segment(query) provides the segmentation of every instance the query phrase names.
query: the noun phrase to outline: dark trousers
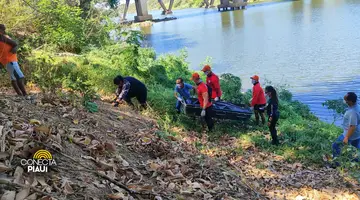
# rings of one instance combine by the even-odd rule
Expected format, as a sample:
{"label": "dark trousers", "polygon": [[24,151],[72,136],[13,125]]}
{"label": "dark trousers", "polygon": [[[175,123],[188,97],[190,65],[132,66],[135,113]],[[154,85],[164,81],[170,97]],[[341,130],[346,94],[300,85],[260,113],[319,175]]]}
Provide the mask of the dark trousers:
{"label": "dark trousers", "polygon": [[206,113],[205,117],[204,118],[205,121],[208,127],[209,131],[213,131],[212,130],[214,126],[214,123],[213,118],[214,114],[213,110],[213,106],[211,106],[205,109]]}
{"label": "dark trousers", "polygon": [[134,105],[131,100],[131,98],[136,97],[136,98],[141,105],[142,107],[146,109],[147,95],[147,90],[141,90],[143,91],[139,91],[136,93],[128,94],[126,98],[123,99],[129,104],[127,105],[129,105],[133,107]]}
{"label": "dark trousers", "polygon": [[[333,158],[337,157],[341,154],[341,150],[344,145],[343,143],[344,137],[343,133],[342,135],[339,136],[336,141],[332,144]],[[360,139],[355,139],[357,140],[348,140],[348,144],[352,145],[353,146],[358,149],[360,149]]]}
{"label": "dark trousers", "polygon": [[277,133],[276,126],[278,119],[278,117],[273,117],[271,122],[270,123],[269,129],[271,134],[272,140],[272,144],[278,144],[279,142],[277,137]]}
{"label": "dark trousers", "polygon": [[262,124],[265,124],[265,120],[264,107],[267,105],[263,104],[258,104],[254,105],[254,111],[256,123],[258,126],[259,122],[259,116],[261,116]]}

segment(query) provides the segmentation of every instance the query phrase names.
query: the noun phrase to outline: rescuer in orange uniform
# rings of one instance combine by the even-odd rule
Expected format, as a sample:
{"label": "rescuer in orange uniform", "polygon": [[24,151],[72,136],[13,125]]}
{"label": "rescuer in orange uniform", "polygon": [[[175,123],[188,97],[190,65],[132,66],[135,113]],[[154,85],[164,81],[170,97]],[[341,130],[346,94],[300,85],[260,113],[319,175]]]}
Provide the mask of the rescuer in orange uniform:
{"label": "rescuer in orange uniform", "polygon": [[253,107],[255,115],[256,123],[258,126],[259,122],[259,114],[261,117],[262,123],[265,124],[265,117],[264,113],[266,104],[266,100],[264,92],[259,82],[259,76],[255,75],[251,77],[251,78],[253,86],[253,94],[251,103],[251,107]]}
{"label": "rescuer in orange uniform", "polygon": [[207,85],[209,85],[210,86],[212,90],[212,94],[211,99],[214,99],[215,101],[219,101],[221,97],[222,93],[220,86],[219,79],[219,77],[211,71],[211,67],[209,65],[205,65],[202,70],[206,75],[207,76],[206,81]]}
{"label": "rescuer in orange uniform", "polygon": [[196,88],[201,109],[202,109],[201,114],[201,118],[202,116],[205,120],[209,130],[210,131],[212,130],[214,126],[214,122],[212,118],[213,116],[213,106],[209,96],[209,90],[206,84],[201,80],[199,74],[197,73],[193,73],[195,74],[192,74],[191,80],[193,80],[197,87]]}
{"label": "rescuer in orange uniform", "polygon": [[17,43],[8,36],[5,32],[6,28],[4,24],[0,24],[0,62],[7,70],[11,79],[11,82],[12,86],[18,95],[23,96],[27,96],[27,93],[25,89],[24,76],[19,66],[16,53],[18,47]]}

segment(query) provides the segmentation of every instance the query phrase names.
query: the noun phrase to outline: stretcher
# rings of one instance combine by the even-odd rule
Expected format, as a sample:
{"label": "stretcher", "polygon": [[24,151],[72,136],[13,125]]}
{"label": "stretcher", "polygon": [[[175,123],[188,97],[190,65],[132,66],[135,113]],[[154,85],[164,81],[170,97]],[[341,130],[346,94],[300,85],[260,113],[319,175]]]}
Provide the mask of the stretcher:
{"label": "stretcher", "polygon": [[[252,111],[247,105],[243,104],[234,104],[229,102],[223,101],[219,101],[217,102],[213,102],[213,110],[214,116],[212,117],[219,119],[224,119],[237,120],[246,121],[250,119],[252,115]],[[202,109],[200,106],[198,99],[194,98],[191,98],[191,104],[186,104],[183,100],[182,103],[184,107],[183,106],[183,111],[186,115],[199,116],[200,116]]]}

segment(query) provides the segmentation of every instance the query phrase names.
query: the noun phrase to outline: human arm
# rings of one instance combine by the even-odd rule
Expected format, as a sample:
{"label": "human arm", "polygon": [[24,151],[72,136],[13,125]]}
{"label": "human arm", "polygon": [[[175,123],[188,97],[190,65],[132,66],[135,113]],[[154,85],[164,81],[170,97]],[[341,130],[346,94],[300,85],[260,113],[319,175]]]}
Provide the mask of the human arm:
{"label": "human arm", "polygon": [[18,49],[18,45],[16,41],[10,38],[9,36],[5,35],[1,35],[0,38],[0,42],[3,42],[11,46],[12,47],[11,52],[12,53],[16,53],[17,49]]}
{"label": "human arm", "polygon": [[117,102],[118,101],[122,101],[127,95],[130,89],[131,85],[129,81],[125,81],[122,87],[122,89],[119,95],[118,96]]}
{"label": "human arm", "polygon": [[216,97],[217,99],[221,97],[222,94],[220,86],[220,81],[218,77],[219,76],[215,76],[214,80],[215,79],[212,83],[213,89],[214,87],[214,91],[216,95]]}
{"label": "human arm", "polygon": [[252,92],[253,94],[251,102],[251,107],[255,107],[253,106],[256,105],[258,97],[258,93],[255,86],[254,88],[253,86],[253,91]]}
{"label": "human arm", "polygon": [[208,92],[204,92],[202,95],[203,99],[204,99],[203,104],[203,108],[201,109],[205,110],[207,105],[209,101],[209,99]]}

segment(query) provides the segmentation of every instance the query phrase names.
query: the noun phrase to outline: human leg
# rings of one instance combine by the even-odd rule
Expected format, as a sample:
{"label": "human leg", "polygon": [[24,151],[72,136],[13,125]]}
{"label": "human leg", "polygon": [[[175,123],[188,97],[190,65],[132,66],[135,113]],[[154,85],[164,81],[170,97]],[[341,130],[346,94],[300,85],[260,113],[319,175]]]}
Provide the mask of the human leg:
{"label": "human leg", "polygon": [[272,118],[272,122],[271,120],[270,125],[269,127],[272,139],[272,144],[276,145],[280,144],[279,143],[277,135],[276,124],[278,120],[277,118]]}
{"label": "human leg", "polygon": [[182,105],[181,101],[177,100],[176,105],[177,114],[178,113],[180,113],[181,105]]}
{"label": "human leg", "polygon": [[343,146],[344,135],[343,137],[343,135],[340,135],[332,145],[333,158],[337,157],[341,154],[341,150]]}
{"label": "human leg", "polygon": [[205,112],[206,110],[205,120],[208,127],[209,131],[213,131],[212,130],[214,126],[213,115],[214,115],[213,110],[213,106],[211,106],[207,108],[206,108]]}
{"label": "human leg", "polygon": [[139,92],[136,97],[138,101],[141,105],[142,109],[146,109],[147,107],[147,92],[146,87],[145,89]]}
{"label": "human leg", "polygon": [[14,73],[15,71],[15,69],[13,65],[14,64],[8,63],[6,66],[7,71],[11,80],[11,84],[17,94],[21,96],[23,95],[20,89],[16,78]]}
{"label": "human leg", "polygon": [[255,121],[257,126],[259,123],[259,112],[256,108],[256,104],[254,107]]}

